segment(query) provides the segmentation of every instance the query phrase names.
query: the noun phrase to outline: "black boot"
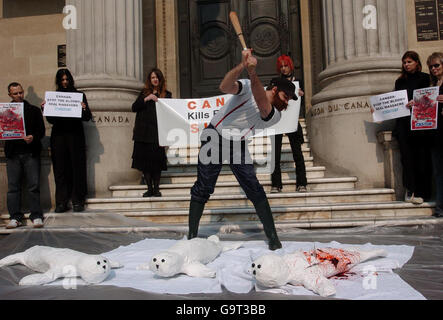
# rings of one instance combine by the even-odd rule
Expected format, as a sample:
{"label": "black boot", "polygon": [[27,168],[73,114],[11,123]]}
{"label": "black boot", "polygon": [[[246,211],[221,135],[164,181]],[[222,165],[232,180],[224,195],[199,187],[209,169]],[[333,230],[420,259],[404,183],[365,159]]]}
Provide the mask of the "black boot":
{"label": "black boot", "polygon": [[199,222],[203,213],[205,205],[205,204],[198,202],[194,200],[191,200],[190,204],[189,215],[189,221],[188,223],[189,227],[188,240],[190,240],[197,237],[198,233]]}
{"label": "black boot", "polygon": [[144,198],[151,197],[152,197],[154,193],[153,190],[151,174],[146,172],[144,173],[144,177],[148,190],[143,195]]}
{"label": "black boot", "polygon": [[269,241],[268,244],[270,250],[273,251],[282,248],[282,246],[279,240],[275,227],[274,221],[269,203],[267,199],[264,200],[257,204],[255,206],[256,211],[263,225],[264,231]]}
{"label": "black boot", "polygon": [[153,185],[153,196],[156,197],[162,197],[162,195],[160,191],[159,192],[159,187],[161,176],[161,172],[157,172],[152,175]]}

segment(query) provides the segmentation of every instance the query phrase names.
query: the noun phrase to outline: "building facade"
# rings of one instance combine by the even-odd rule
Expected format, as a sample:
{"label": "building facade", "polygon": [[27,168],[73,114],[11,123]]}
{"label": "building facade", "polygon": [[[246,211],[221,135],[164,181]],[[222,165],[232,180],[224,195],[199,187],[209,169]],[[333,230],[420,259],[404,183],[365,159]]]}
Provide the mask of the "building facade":
{"label": "building facade", "polygon": [[[0,54],[0,100],[9,101],[6,88],[10,82],[17,81],[23,84],[27,101],[40,106],[46,91],[55,89],[55,75],[58,69],[66,65],[73,73],[78,88],[86,93],[94,118],[85,127],[87,141],[89,197],[107,196],[110,184],[138,183],[141,174],[131,168],[132,134],[135,116],[131,111],[131,106],[143,85],[146,74],[155,65],[165,73],[168,88],[176,98],[204,97],[218,94],[218,85],[225,73],[241,60],[241,47],[227,17],[231,10],[238,13],[246,39],[260,60],[259,74],[265,82],[276,75],[275,60],[282,53],[291,55],[295,63],[296,73],[306,94],[303,113],[306,118],[312,151],[318,165],[325,165],[331,173],[358,176],[360,187],[382,187],[394,185],[386,173],[386,146],[378,141],[377,133],[392,130],[393,122],[373,123],[369,108],[369,96],[392,91],[401,69],[401,57],[407,49],[419,52],[423,62],[433,51],[443,51],[443,0],[218,0],[208,1],[184,0],[41,0],[37,9],[30,0],[0,0],[0,43],[4,49]],[[48,148],[51,127],[47,124],[47,136],[44,141],[45,150],[42,156],[42,194],[44,206],[50,208],[54,201],[54,184]],[[0,211],[5,211],[7,184],[4,155],[0,144]]]}

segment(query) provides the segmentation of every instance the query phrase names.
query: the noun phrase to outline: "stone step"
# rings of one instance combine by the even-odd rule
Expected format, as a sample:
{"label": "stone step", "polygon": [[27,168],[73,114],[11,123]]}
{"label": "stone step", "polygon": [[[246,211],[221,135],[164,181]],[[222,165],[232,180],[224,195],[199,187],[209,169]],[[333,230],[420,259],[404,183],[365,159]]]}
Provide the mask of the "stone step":
{"label": "stone step", "polygon": [[[199,149],[181,150],[177,150],[169,149],[166,154],[170,165],[179,164],[196,164],[198,160]],[[266,150],[267,147],[259,146],[255,146],[250,148],[250,153],[253,160],[257,159],[259,161],[263,161],[261,160],[271,156],[272,149]],[[281,154],[281,161],[293,161],[292,149],[288,146],[282,149]],[[302,151],[305,161],[310,161],[314,159],[311,155],[311,148],[302,147]]]}
{"label": "stone step", "polygon": [[[189,159],[181,159],[179,163],[168,163],[168,172],[178,173],[185,172],[192,172],[197,171],[198,158],[193,158]],[[253,159],[253,163],[257,169],[270,167],[272,162],[271,156],[258,156]],[[286,153],[281,155],[280,168],[295,168],[295,163],[293,159],[292,154]],[[314,161],[313,157],[304,157],[305,167],[314,167]],[[228,165],[224,165],[224,168],[227,169],[230,167]]]}
{"label": "stone step", "polygon": [[[287,228],[336,228],[381,225],[413,225],[443,223],[443,219],[433,219],[432,214],[435,203],[425,203],[418,206],[402,202],[392,202],[388,203],[366,203],[331,205],[281,207],[271,207],[278,231]],[[62,214],[50,213],[45,213],[45,228],[39,230],[33,229],[29,220],[29,214],[25,215],[25,222],[28,226],[11,230],[0,227],[0,234],[5,234],[34,231],[34,232],[43,231],[76,232],[80,231],[99,232],[132,232],[155,231],[175,231],[187,233],[188,209],[179,210],[169,210],[147,211],[142,210],[122,211],[112,214],[96,211],[87,211],[83,213],[66,213]],[[240,232],[252,229],[263,229],[253,207],[241,207],[239,208],[206,209],[201,220],[200,231],[204,232],[205,228],[217,228],[222,233]],[[6,213],[0,216],[7,224],[10,218]],[[130,220],[125,221],[115,216],[122,216]],[[85,225],[85,219],[91,223]]]}
{"label": "stone step", "polygon": [[[160,184],[174,184],[195,183],[197,175],[197,170],[196,165],[193,171],[185,172],[171,172],[168,168],[168,171],[162,172],[161,180]],[[326,169],[325,167],[306,167],[306,175],[308,179],[319,178],[324,178]],[[230,166],[224,166],[219,176],[217,181],[220,182],[237,181],[235,177],[229,167]],[[282,168],[282,180],[296,180],[295,171],[293,168]],[[261,181],[266,181],[271,179],[271,175],[270,170],[262,170],[257,170],[257,178]]]}
{"label": "stone step", "polygon": [[[308,179],[308,190],[313,191],[340,190],[351,190],[355,189],[355,185],[358,180],[356,177],[350,177],[346,178],[332,178],[312,179]],[[125,186],[112,186],[108,189],[112,192],[112,197],[142,197],[143,193],[147,191],[147,187],[144,185],[129,185]],[[169,184],[159,185],[163,196],[173,196],[183,194],[190,191],[190,190],[194,183],[185,183],[181,184]],[[215,189],[215,194],[244,194],[237,181],[230,182],[218,182]],[[295,191],[296,185],[296,180],[283,180],[283,191]],[[271,188],[271,182],[269,179],[261,183],[268,194]]]}
{"label": "stone step", "polygon": [[[330,191],[299,193],[289,193],[269,194],[268,199],[271,206],[285,206],[332,204],[345,203],[368,202],[385,202],[394,201],[395,193],[393,189],[373,189],[369,190],[358,190]],[[86,203],[88,210],[114,210],[112,211],[141,209],[150,210],[189,208],[190,194],[186,195],[154,198],[104,198],[88,199]],[[251,202],[243,194],[217,195],[212,196],[206,205],[207,208],[239,207],[246,206],[250,206]]]}
{"label": "stone step", "polygon": [[[333,221],[337,220],[348,221],[353,221],[361,219],[399,218],[416,217],[432,217],[434,203],[425,203],[419,206],[414,205],[403,202],[381,202],[377,203],[358,203],[323,205],[301,206],[271,206],[275,222],[293,221],[291,222],[310,221]],[[201,224],[234,222],[253,221],[260,223],[260,221],[253,206],[243,206],[245,207],[225,208],[206,208],[201,219]],[[133,211],[118,211],[124,216],[154,223],[181,223],[186,224],[188,221],[188,208],[183,210]]]}

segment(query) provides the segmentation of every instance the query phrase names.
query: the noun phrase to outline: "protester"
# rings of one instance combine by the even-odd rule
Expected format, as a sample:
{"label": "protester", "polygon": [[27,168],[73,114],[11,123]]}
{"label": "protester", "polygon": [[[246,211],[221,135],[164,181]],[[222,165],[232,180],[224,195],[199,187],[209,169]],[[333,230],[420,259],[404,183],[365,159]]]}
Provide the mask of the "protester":
{"label": "protester", "polygon": [[[223,93],[234,95],[225,106],[221,108],[212,120],[209,126],[203,131],[201,136],[202,144],[199,154],[198,171],[198,178],[191,190],[191,199],[189,213],[189,229],[188,240],[197,237],[199,222],[204,210],[205,205],[213,192],[224,161],[228,162],[230,167],[249,200],[253,203],[257,214],[263,225],[265,233],[269,241],[268,245],[270,250],[275,250],[282,247],[277,235],[270,206],[265,193],[256,176],[253,163],[249,153],[246,141],[255,131],[267,128],[277,123],[281,117],[280,112],[288,107],[288,100],[294,97],[295,85],[286,79],[279,78],[273,79],[270,86],[265,90],[256,72],[257,60],[250,49],[242,51],[242,62],[226,74],[220,85],[220,89]],[[251,80],[237,80],[246,67]]]}
{"label": "protester", "polygon": [[143,195],[143,197],[162,197],[159,187],[161,176],[161,172],[167,170],[167,161],[165,149],[159,145],[157,120],[156,103],[159,98],[171,98],[172,94],[166,88],[166,82],[163,74],[160,69],[154,68],[149,73],[146,80],[144,89],[132,106],[132,111],[137,113],[133,135],[134,147],[132,157],[132,168],[137,169],[143,173],[148,190]]}
{"label": "protester", "polygon": [[[431,167],[430,160],[430,152],[428,144],[426,143],[429,139],[429,133],[422,131],[411,131],[411,116],[397,119],[393,134],[398,140],[403,170],[403,184],[406,190],[405,201],[416,204],[422,204],[424,201],[423,197],[429,197],[431,193],[431,173],[429,169]],[[428,74],[422,72],[422,65],[418,54],[413,51],[407,51],[402,58],[402,73],[395,83],[395,91],[407,90],[410,103],[406,106],[411,107],[413,103],[413,94],[414,90],[429,87],[430,83],[430,78]]]}
{"label": "protester", "polygon": [[[79,93],[83,93],[82,112],[81,118],[57,117],[46,117],[47,121],[53,125],[50,139],[51,153],[56,189],[55,191],[56,201],[55,213],[62,213],[69,210],[69,202],[71,199],[74,212],[83,212],[87,193],[86,144],[83,123],[92,120],[92,114],[89,108],[86,96],[83,92],[79,91],[75,88],[75,83],[72,75],[68,69],[60,69],[56,75],[56,91],[60,92]],[[45,102],[41,105],[44,107]]]}
{"label": "protester", "polygon": [[7,205],[10,216],[10,221],[6,227],[8,229],[13,229],[22,226],[24,216],[21,210],[21,199],[22,179],[25,178],[27,183],[27,190],[31,220],[34,228],[39,228],[43,227],[43,214],[40,202],[40,166],[41,140],[45,135],[45,127],[42,114],[38,107],[31,105],[28,101],[24,100],[24,91],[21,85],[16,82],[12,82],[8,87],[8,93],[13,103],[24,103],[24,115],[25,129],[27,136],[22,140],[17,140],[5,141],[5,154],[7,161],[6,165],[8,182]]}
{"label": "protester", "polygon": [[[289,139],[293,158],[296,165],[295,174],[296,172],[296,192],[307,192],[307,182],[305,162],[302,150],[302,145],[304,141],[303,131],[299,121],[297,130],[286,134]],[[281,154],[283,134],[275,135],[275,145],[274,149],[275,153],[275,168],[271,178],[272,182],[271,193],[278,193],[282,191],[283,186],[282,182],[281,167],[280,160],[281,162]],[[294,74],[294,65],[292,59],[286,55],[282,55],[277,60],[277,71],[281,77],[293,82],[296,81]],[[304,92],[300,88],[299,92],[299,96],[303,96]]]}
{"label": "protester", "polygon": [[439,104],[438,109],[438,127],[432,142],[431,148],[433,175],[435,179],[436,193],[436,206],[434,214],[437,217],[443,217],[443,52],[436,52],[428,57],[427,64],[429,68],[431,76],[431,86],[436,86],[440,87],[438,99]]}

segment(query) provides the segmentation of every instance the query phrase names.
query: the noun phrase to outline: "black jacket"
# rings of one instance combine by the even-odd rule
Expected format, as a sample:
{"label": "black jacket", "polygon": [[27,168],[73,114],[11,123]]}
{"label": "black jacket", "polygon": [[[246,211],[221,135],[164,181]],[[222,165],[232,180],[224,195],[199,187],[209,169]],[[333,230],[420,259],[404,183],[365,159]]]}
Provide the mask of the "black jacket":
{"label": "black jacket", "polygon": [[[156,103],[151,100],[145,103],[144,100],[145,96],[142,92],[132,106],[132,111],[137,113],[133,133],[133,140],[137,142],[152,143],[158,144],[158,129],[157,122]],[[167,90],[165,98],[171,98],[172,94]]]}
{"label": "black jacket", "polygon": [[40,108],[32,105],[25,100],[24,103],[24,117],[25,123],[26,135],[32,135],[33,139],[32,143],[28,145],[24,140],[17,140],[5,141],[5,157],[10,158],[15,154],[24,152],[31,153],[35,157],[39,156],[41,152],[42,145],[41,140],[45,135],[45,126]]}
{"label": "black jacket", "polygon": [[[47,121],[53,125],[52,129],[51,136],[61,136],[67,134],[75,134],[84,137],[83,121],[88,121],[92,119],[92,114],[89,107],[86,96],[87,95],[83,94],[83,101],[86,105],[86,109],[82,111],[82,118],[75,118],[53,117],[46,117]],[[71,90],[64,91],[66,92],[84,93],[75,89]]]}
{"label": "black jacket", "polygon": [[[416,73],[408,75],[408,78],[404,79],[398,79],[395,84],[395,91],[407,90],[408,94],[408,101],[413,100],[413,94],[414,90],[430,87],[430,75],[422,72],[416,72]],[[421,131],[411,131],[411,116],[404,117],[396,119],[396,125],[393,134],[397,137],[406,137],[411,135],[415,136],[419,136],[424,138],[433,133]]]}

